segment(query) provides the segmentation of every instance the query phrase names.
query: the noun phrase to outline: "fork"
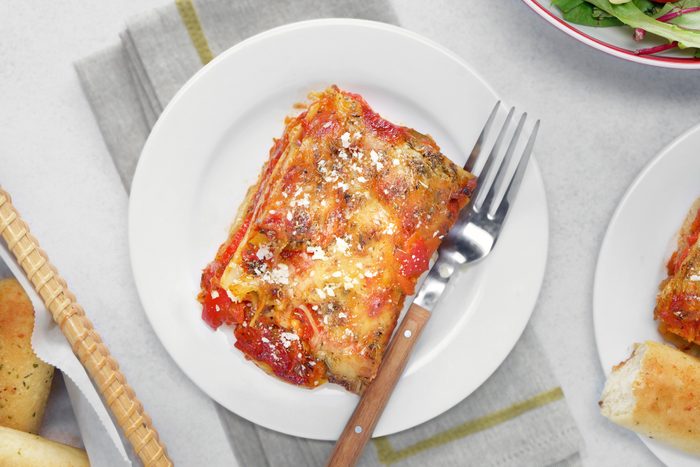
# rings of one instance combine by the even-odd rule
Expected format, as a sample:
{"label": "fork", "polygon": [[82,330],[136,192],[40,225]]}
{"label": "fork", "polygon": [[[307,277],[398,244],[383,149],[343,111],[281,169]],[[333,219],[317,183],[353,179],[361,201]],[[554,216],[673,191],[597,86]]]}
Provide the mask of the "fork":
{"label": "fork", "polygon": [[[443,241],[438,251],[438,256],[395,334],[389,346],[375,378],[366,389],[359,403],[338,440],[328,462],[329,467],[352,466],[357,462],[377,423],[405,367],[413,347],[454,272],[464,265],[482,260],[492,251],[506,222],[509,213],[519,191],[532,151],[540,125],[539,119],[534,125],[523,150],[519,154],[516,169],[508,175],[527,120],[527,113],[522,114],[513,133],[504,156],[499,158],[506,135],[512,127],[515,108],[511,107],[494,143],[479,172],[477,188]],[[474,173],[481,159],[482,150],[501,106],[500,100],[495,105],[464,166],[467,171]]]}

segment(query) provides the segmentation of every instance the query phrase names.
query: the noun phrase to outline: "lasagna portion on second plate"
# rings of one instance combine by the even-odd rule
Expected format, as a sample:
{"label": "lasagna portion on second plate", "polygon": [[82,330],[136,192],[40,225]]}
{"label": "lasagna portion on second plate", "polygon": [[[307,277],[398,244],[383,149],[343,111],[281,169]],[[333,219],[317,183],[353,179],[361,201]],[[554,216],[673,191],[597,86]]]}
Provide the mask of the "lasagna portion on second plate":
{"label": "lasagna portion on second plate", "polygon": [[698,239],[700,232],[700,200],[697,200],[691,209],[679,233],[677,250],[673,254],[667,264],[668,277],[661,284],[654,316],[660,322],[659,329],[662,334],[681,348],[687,347],[691,344],[700,344],[700,243]]}
{"label": "lasagna portion on second plate", "polygon": [[214,260],[203,271],[199,299],[203,306],[202,318],[215,329],[224,324],[234,325],[235,346],[265,371],[296,385],[314,387],[329,380],[359,394],[375,376],[407,295],[413,294],[417,279],[428,267],[429,260],[475,189],[476,178],[444,157],[431,137],[386,121],[370,108],[361,96],[332,87],[310,96],[310,103],[300,115],[287,119],[283,135],[275,140],[268,159],[256,184],[249,190],[226,241],[221,245]]}

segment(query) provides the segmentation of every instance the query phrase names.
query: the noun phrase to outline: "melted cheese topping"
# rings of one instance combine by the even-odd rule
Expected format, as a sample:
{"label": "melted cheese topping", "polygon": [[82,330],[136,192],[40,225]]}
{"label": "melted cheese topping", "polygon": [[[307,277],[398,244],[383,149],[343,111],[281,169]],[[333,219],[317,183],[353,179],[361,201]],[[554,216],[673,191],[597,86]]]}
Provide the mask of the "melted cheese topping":
{"label": "melted cheese topping", "polygon": [[[257,185],[252,189],[230,236],[241,238],[230,258],[222,258],[226,242],[217,256],[220,277],[203,282],[203,287],[213,284],[224,290],[232,302],[246,304],[244,320],[236,325],[247,327],[245,339],[254,327],[261,330],[251,338],[267,339],[263,346],[246,347],[245,354],[267,370],[298,384],[316,386],[327,378],[359,393],[375,375],[407,294],[413,293],[416,281],[474,188],[474,177],[446,159],[431,138],[387,122],[372,111],[362,98],[333,87],[313,96],[307,111],[288,121],[283,138],[277,141],[271,152],[280,156],[273,166],[269,161]],[[303,364],[291,364],[282,371],[275,367],[292,348]],[[251,219],[242,235],[244,218]]]}

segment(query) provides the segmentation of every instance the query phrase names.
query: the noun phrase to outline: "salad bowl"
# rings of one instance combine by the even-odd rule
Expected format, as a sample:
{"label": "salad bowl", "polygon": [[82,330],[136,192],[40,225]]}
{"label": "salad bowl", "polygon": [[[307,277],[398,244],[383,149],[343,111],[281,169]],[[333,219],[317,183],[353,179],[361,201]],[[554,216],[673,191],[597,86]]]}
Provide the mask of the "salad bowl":
{"label": "salad bowl", "polygon": [[613,56],[633,62],[660,67],[679,69],[700,69],[700,0],[678,0],[674,1],[662,0],[523,0],[533,11],[562,32],[589,46]]}

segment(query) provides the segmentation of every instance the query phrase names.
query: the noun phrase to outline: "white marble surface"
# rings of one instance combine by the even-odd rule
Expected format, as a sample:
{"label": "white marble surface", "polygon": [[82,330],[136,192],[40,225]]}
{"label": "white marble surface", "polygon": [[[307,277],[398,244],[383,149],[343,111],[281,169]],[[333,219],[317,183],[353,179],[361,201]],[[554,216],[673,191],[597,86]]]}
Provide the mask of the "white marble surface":
{"label": "white marble surface", "polygon": [[[591,292],[595,261],[606,225],[624,190],[644,164],[676,136],[700,120],[700,76],[696,73],[656,69],[621,61],[596,52],[553,29],[518,0],[503,0],[496,2],[395,0],[402,24],[449,47],[474,66],[508,102],[525,108],[544,121],[537,152],[549,197],[551,240],[545,283],[533,320],[586,442],[581,454],[587,465],[658,465],[657,461],[635,436],[610,425],[598,415],[596,402],[603,380],[592,331]],[[160,4],[163,0],[92,2],[44,2],[36,0],[6,0],[0,3],[2,38],[0,50],[0,182],[11,194],[33,230],[71,285],[139,393],[179,465],[220,465],[233,459],[226,441],[206,429],[219,421],[205,398],[168,360],[144,318],[131,277],[126,236],[127,199],[71,65],[74,61],[115,42],[126,17]],[[163,393],[193,395],[189,406],[173,406],[158,396]]]}

